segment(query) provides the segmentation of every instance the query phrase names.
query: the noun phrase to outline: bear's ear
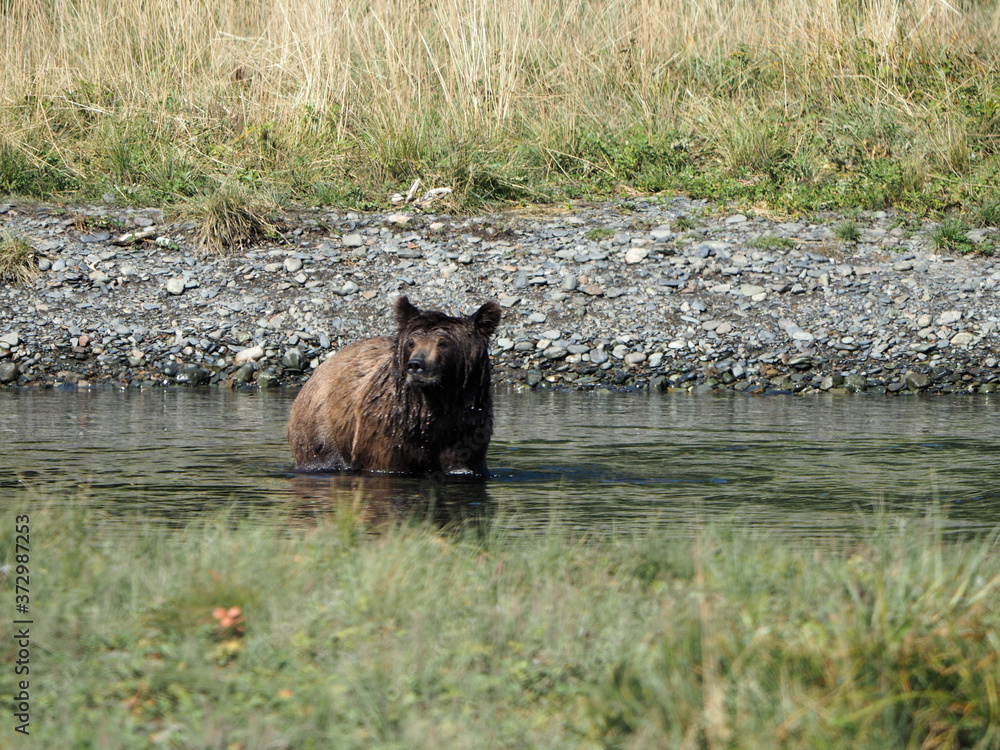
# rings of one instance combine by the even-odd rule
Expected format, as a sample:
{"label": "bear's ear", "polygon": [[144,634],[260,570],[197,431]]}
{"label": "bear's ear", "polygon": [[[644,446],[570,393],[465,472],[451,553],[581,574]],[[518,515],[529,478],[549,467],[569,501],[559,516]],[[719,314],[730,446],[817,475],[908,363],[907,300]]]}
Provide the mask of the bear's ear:
{"label": "bear's ear", "polygon": [[501,318],[501,307],[494,301],[489,301],[483,305],[474,313],[469,318],[478,332],[488,338],[496,332]]}
{"label": "bear's ear", "polygon": [[406,295],[402,295],[395,301],[395,315],[398,327],[400,329],[404,328],[410,319],[419,313],[419,309],[412,305]]}

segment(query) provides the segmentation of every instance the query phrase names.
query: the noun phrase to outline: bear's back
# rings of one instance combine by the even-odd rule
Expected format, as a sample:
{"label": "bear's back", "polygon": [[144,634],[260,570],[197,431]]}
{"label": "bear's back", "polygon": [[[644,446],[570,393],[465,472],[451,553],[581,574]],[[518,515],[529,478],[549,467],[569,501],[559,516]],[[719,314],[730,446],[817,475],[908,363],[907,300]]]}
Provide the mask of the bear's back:
{"label": "bear's back", "polygon": [[352,343],[340,350],[321,364],[307,382],[295,400],[289,420],[288,432],[296,468],[315,471],[348,469],[353,467],[353,446],[356,441],[358,429],[358,410],[371,390],[373,380],[386,377],[391,369],[394,340],[388,337],[377,337]]}

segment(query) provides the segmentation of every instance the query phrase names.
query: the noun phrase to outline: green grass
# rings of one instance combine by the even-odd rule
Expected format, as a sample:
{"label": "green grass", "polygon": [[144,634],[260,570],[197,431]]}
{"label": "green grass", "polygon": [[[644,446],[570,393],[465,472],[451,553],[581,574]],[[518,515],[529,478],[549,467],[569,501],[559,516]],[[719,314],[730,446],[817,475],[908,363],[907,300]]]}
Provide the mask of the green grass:
{"label": "green grass", "polygon": [[588,239],[599,243],[602,240],[609,239],[614,236],[614,231],[608,228],[598,227],[599,228],[594,228],[588,231],[585,236]]}
{"label": "green grass", "polygon": [[[31,509],[5,509],[0,519],[0,565],[14,563],[14,516],[30,513],[32,746],[92,748],[522,748],[716,747],[997,748],[1000,742],[1000,561],[996,539],[943,542],[930,524],[881,522],[857,538],[818,544],[724,524],[689,537],[664,530],[597,532],[580,536],[513,534],[499,518],[479,530],[451,531],[414,523],[364,533],[347,510],[326,520],[272,514],[255,518],[221,515],[170,529],[37,502]],[[10,727],[16,647],[8,638],[0,648],[0,703]],[[242,621],[223,627],[216,610],[240,607]],[[12,603],[14,580],[0,584]]]}
{"label": "green grass", "polygon": [[387,209],[389,196],[420,178],[426,187],[453,187],[452,208],[471,210],[490,203],[538,202],[625,193],[681,192],[745,207],[763,206],[790,213],[894,207],[937,216],[998,201],[1000,53],[994,39],[998,2],[833,3],[819,7],[808,0],[716,0],[678,5],[645,0],[605,4],[528,0],[489,5],[480,0],[333,2],[217,4],[183,0],[171,4],[100,0],[53,0],[43,3],[13,3],[0,14],[0,193],[90,201],[110,191],[123,203],[174,204],[229,184],[285,201]]}
{"label": "green grass", "polygon": [[33,278],[37,273],[34,257],[34,250],[26,241],[7,232],[0,232],[0,283],[16,285],[25,283]]}
{"label": "green grass", "polygon": [[946,218],[941,225],[931,231],[930,236],[933,246],[939,251],[967,253],[976,251],[976,246],[967,236],[968,227],[962,220],[954,218]]}
{"label": "green grass", "polygon": [[747,243],[748,247],[766,250],[789,249],[796,247],[795,241],[789,238],[771,234],[764,234],[753,238]]}
{"label": "green grass", "polygon": [[857,223],[852,220],[845,220],[834,226],[833,231],[835,236],[845,242],[857,242],[860,238],[860,229]]}
{"label": "green grass", "polygon": [[673,221],[672,226],[677,232],[689,231],[697,228],[701,226],[701,222],[696,219],[686,216],[679,216]]}
{"label": "green grass", "polygon": [[972,213],[973,221],[979,226],[986,226],[995,227],[1000,226],[1000,200],[988,200],[974,207]]}

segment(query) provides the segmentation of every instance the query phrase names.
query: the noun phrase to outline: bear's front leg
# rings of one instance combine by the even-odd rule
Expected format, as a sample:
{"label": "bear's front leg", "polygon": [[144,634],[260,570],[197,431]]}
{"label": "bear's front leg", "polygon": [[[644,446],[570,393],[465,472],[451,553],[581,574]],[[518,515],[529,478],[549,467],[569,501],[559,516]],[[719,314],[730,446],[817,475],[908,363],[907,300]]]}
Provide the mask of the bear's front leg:
{"label": "bear's front leg", "polygon": [[476,451],[467,446],[454,446],[445,449],[440,453],[439,460],[441,471],[450,476],[467,477],[484,477],[488,476],[485,451]]}

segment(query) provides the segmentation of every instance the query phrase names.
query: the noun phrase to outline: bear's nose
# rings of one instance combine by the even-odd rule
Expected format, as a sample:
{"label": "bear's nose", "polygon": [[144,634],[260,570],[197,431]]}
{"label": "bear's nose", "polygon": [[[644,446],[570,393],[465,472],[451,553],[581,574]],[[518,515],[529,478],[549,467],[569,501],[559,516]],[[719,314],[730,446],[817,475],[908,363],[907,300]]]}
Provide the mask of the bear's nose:
{"label": "bear's nose", "polygon": [[417,374],[423,372],[425,365],[424,359],[419,357],[412,357],[407,364],[407,371],[412,374]]}

